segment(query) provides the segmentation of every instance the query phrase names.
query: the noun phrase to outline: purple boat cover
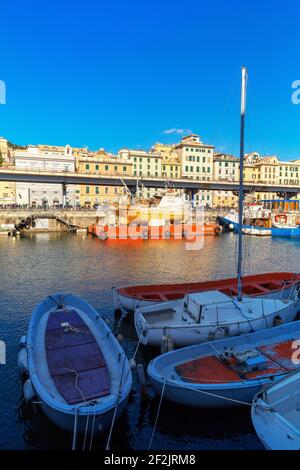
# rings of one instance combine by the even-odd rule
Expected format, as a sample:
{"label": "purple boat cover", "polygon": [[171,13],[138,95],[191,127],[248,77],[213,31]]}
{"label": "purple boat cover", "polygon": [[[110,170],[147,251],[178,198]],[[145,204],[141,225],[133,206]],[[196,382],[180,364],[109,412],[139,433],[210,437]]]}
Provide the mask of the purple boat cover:
{"label": "purple boat cover", "polygon": [[68,403],[73,404],[107,395],[110,393],[110,382],[108,370],[102,353],[91,331],[74,309],[70,310],[66,310],[60,309],[50,314],[47,322],[45,340],[48,366],[50,374],[57,388],[60,393]]}

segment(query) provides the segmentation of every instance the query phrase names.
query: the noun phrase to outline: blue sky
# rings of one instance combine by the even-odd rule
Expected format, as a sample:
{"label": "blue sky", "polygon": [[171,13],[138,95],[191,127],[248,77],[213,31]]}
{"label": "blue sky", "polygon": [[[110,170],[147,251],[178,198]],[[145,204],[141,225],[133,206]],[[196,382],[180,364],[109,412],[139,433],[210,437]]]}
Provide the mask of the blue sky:
{"label": "blue sky", "polygon": [[299,61],[300,28],[299,21],[300,5],[298,1],[266,0],[255,1],[149,0],[84,0],[53,0],[49,2],[34,0],[2,1],[1,6],[0,53],[0,79],[7,83],[7,105],[0,105],[0,134],[19,144],[37,143],[87,145],[93,149],[103,147],[113,152],[123,146],[146,149],[154,142],[176,142],[181,138],[181,130],[189,129],[199,134],[205,142],[210,143],[227,152],[238,152],[239,126],[239,76],[241,64],[247,65],[249,73],[248,113],[246,127],[246,150],[278,155],[282,159],[300,158],[300,105],[296,106],[291,103],[291,83],[300,78]]}

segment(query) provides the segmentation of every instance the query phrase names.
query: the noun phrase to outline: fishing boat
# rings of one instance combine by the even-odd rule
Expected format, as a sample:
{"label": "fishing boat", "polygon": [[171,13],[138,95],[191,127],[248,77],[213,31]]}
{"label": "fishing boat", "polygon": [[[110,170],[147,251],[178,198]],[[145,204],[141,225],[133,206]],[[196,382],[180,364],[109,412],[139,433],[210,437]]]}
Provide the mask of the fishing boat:
{"label": "fishing boat", "polygon": [[183,299],[136,309],[134,316],[135,329],[142,344],[150,346],[161,346],[165,338],[170,338],[174,347],[180,347],[251,332],[266,328],[272,328],[278,319],[284,322],[289,322],[293,320],[300,309],[300,304],[297,291],[300,284],[295,287],[294,294],[290,300],[267,299],[244,297],[240,300],[236,297],[232,297],[218,291],[213,291],[191,294],[187,294]]}
{"label": "fishing boat", "polygon": [[33,312],[27,335],[19,354],[19,365],[28,371],[29,378],[24,385],[24,394],[27,401],[32,399],[40,403],[43,411],[53,423],[65,430],[76,434],[82,432],[95,434],[108,428],[116,415],[116,419],[124,411],[132,383],[131,369],[124,351],[106,323],[95,309],[85,301],[70,294],[57,293],[48,297],[39,304]]}
{"label": "fishing boat", "polygon": [[[247,217],[247,214],[243,213],[242,229],[244,233],[255,230],[257,232],[265,233],[267,229],[269,235],[276,237],[300,237],[300,226],[292,221],[287,214],[268,214],[266,208],[263,212],[253,213],[251,217]],[[236,232],[238,232],[240,223],[238,219],[238,213],[231,209],[228,214],[224,216],[219,216],[217,220],[220,225],[225,228],[232,229]]]}
{"label": "fishing boat", "polygon": [[[113,288],[113,296],[116,309],[122,308],[129,312],[133,311],[137,308],[178,299],[183,299],[186,294],[216,290],[229,295],[237,295],[237,277],[224,279],[198,282],[167,284],[142,285],[119,288]],[[291,290],[297,281],[300,281],[300,274],[289,272],[271,272],[267,273],[243,276],[242,292],[245,296],[269,298],[279,298],[284,299],[290,296]]]}
{"label": "fishing boat", "polygon": [[255,394],[259,392],[263,386],[273,383],[286,376],[299,367],[293,360],[292,356],[295,338],[300,338],[300,321],[296,321],[287,324],[245,335],[187,347],[162,354],[150,362],[148,368],[148,375],[152,386],[156,392],[171,401],[187,406],[212,408],[238,406],[245,404],[250,405]]}
{"label": "fishing boat", "polygon": [[251,228],[242,228],[243,234],[247,235],[260,236],[271,236],[272,234],[270,229],[260,229],[260,230],[255,227],[251,227]]}
{"label": "fishing boat", "polygon": [[251,410],[252,421],[257,434],[259,438],[265,447],[270,450],[300,450],[300,372],[298,370],[281,379],[281,380],[265,388],[254,397]]}

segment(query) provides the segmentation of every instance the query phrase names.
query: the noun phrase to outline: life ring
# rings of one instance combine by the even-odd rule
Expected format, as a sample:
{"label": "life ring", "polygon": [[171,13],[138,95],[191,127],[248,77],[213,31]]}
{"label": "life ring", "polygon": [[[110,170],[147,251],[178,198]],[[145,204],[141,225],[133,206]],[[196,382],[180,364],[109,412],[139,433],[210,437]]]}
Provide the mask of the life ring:
{"label": "life ring", "polygon": [[287,222],[287,215],[285,214],[278,214],[276,215],[275,216],[275,222],[282,222],[284,220],[285,225]]}

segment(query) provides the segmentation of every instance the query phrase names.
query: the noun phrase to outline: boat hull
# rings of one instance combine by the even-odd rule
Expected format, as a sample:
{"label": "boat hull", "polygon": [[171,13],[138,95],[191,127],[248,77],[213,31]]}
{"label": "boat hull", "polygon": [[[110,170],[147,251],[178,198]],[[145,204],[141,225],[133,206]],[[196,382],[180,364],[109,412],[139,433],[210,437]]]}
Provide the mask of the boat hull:
{"label": "boat hull", "polygon": [[[207,372],[211,380],[198,374],[206,374],[200,370],[193,375],[191,362],[202,359],[204,365],[210,356],[217,357],[226,350],[247,351],[251,348],[260,348],[264,346],[266,351],[270,352],[268,346],[274,344],[283,344],[287,341],[293,342],[300,334],[300,320],[274,328],[236,337],[220,340],[210,343],[195,345],[162,354],[151,361],[147,370],[150,382],[155,391],[172,402],[187,406],[209,408],[218,408],[242,406],[246,404],[251,405],[254,396],[264,387],[278,382],[284,377],[288,377],[292,370],[279,368],[276,374],[271,368],[269,373],[252,373],[249,379],[243,378],[226,378],[229,376],[220,376],[218,370],[214,368]],[[185,378],[190,380],[186,381],[184,376],[177,374],[178,366],[189,375]],[[290,360],[289,350],[285,352],[282,361]],[[279,360],[278,355],[274,360]],[[187,366],[183,370],[183,364]],[[300,366],[294,365],[295,369]],[[222,382],[220,377],[224,377]]]}
{"label": "boat hull", "polygon": [[[114,289],[113,293],[115,308],[122,308],[129,312],[133,312],[137,308],[144,307],[166,301],[181,299],[188,293],[199,292],[213,290],[221,290],[233,295],[237,294],[237,278],[230,278],[218,280],[180,284],[166,284],[154,285],[136,286]],[[243,276],[243,291],[244,295],[255,296],[266,298],[280,298],[285,299],[289,297],[293,283],[297,280],[300,280],[300,276],[295,273],[281,272],[283,273],[269,273],[246,276]],[[290,282],[289,285],[286,281]]]}
{"label": "boat hull", "polygon": [[[300,237],[300,227],[294,228],[282,228],[272,227],[267,229],[271,236],[275,237],[279,237],[296,238]],[[239,232],[239,224],[236,222],[226,218],[227,217],[219,217],[219,223],[223,226],[228,228],[232,227],[235,232]],[[243,225],[243,230],[249,230],[253,229],[264,232],[266,231],[266,227],[261,227],[249,225]]]}
{"label": "boat hull", "polygon": [[270,412],[266,409],[263,401],[259,399],[255,399],[251,409],[251,414],[252,422],[256,431],[257,435],[264,446],[268,450],[300,450],[300,435],[298,430],[284,422],[279,418],[277,413]]}
{"label": "boat hull", "polygon": [[[147,325],[145,328],[145,323],[140,321],[139,310],[136,310],[134,322],[137,334],[143,345],[154,346],[161,346],[163,337],[170,337],[175,347],[182,347],[220,339],[250,333],[268,328],[272,328],[278,315],[278,310],[270,315],[249,321],[242,321],[238,323],[227,323],[224,327],[217,324],[208,326],[198,326],[188,327],[184,325],[177,327],[170,325],[164,325],[151,328]],[[299,304],[294,304],[281,311],[280,316],[283,322],[286,323],[293,321],[299,309]],[[159,311],[157,315],[159,319]]]}
{"label": "boat hull", "polygon": [[[52,294],[37,306],[32,315],[26,341],[26,349],[28,360],[28,371],[33,390],[41,405],[41,409],[53,423],[66,431],[75,432],[97,433],[108,429],[115,413],[118,418],[124,410],[130,393],[132,382],[132,376],[129,362],[120,344],[105,322],[91,305],[79,298],[68,294]],[[71,328],[71,332],[65,330],[62,337],[56,328]],[[77,374],[77,386],[70,377],[70,372]],[[78,334],[78,338],[72,338],[71,334]],[[81,360],[76,358],[76,354],[80,354]],[[93,335],[88,340],[86,335]],[[79,389],[81,396],[76,396]],[[74,367],[70,368],[72,363]]]}
{"label": "boat hull", "polygon": [[[88,413],[79,413],[77,417],[77,433],[85,433],[87,427],[87,434],[96,434],[107,431],[111,425],[114,413],[114,407],[110,409],[106,410],[102,413],[96,413],[94,418],[93,408],[91,406],[88,418]],[[43,402],[42,409],[46,416],[58,427],[68,432],[73,432],[75,423],[75,413],[70,413],[62,412]],[[123,413],[126,407],[128,399],[128,395],[124,399],[119,402],[116,415],[117,420]],[[40,402],[43,398],[38,397]]]}

